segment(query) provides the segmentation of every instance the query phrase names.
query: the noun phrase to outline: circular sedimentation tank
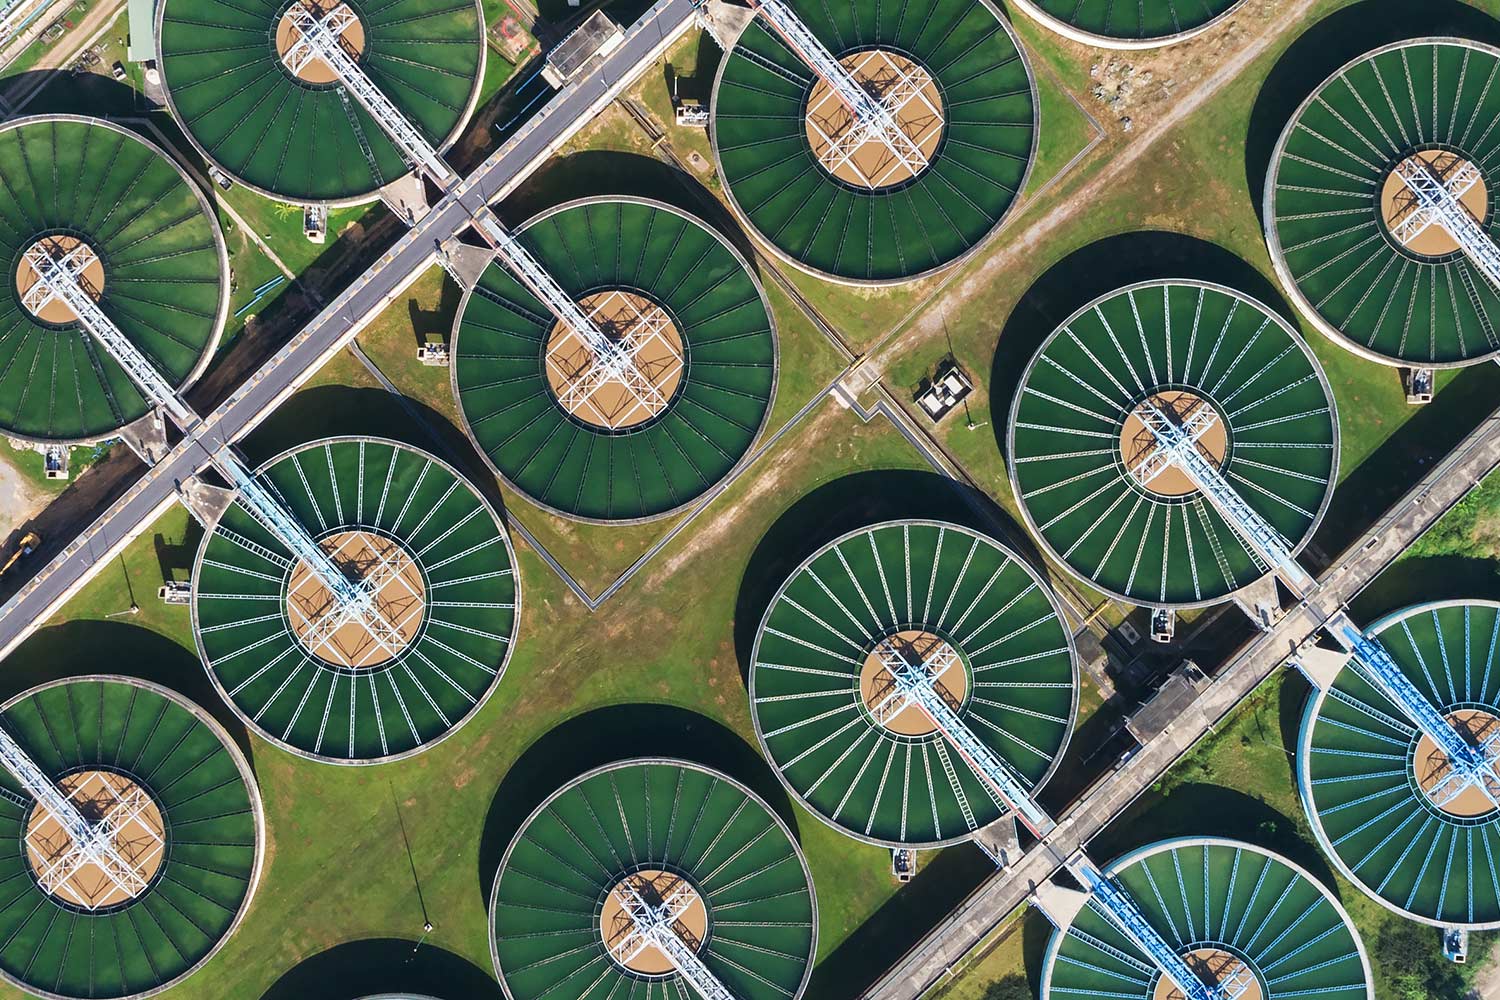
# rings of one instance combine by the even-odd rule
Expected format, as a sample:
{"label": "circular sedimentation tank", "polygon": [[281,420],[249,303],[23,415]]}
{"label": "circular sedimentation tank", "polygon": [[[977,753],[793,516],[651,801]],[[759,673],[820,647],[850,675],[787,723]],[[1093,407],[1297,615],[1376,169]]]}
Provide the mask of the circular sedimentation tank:
{"label": "circular sedimentation tank", "polygon": [[817,910],[811,879],[802,853],[782,820],[748,788],[719,772],[678,759],[634,759],[593,770],[554,792],[522,825],[502,859],[490,906],[492,957],[509,1000],[569,1000],[627,994],[662,1000],[692,993],[657,946],[641,947],[624,900],[633,893],[655,905],[673,903],[676,933],[735,998],[746,1000],[798,1000],[806,986],[816,945]]}
{"label": "circular sedimentation tank", "polygon": [[1260,579],[1268,571],[1211,503],[1178,468],[1153,461],[1154,439],[1141,416],[1154,410],[1179,423],[1199,418],[1209,425],[1197,446],[1241,498],[1298,550],[1312,537],[1330,498],[1337,471],[1338,427],[1332,394],[1316,358],[1287,323],[1262,304],[1226,287],[1191,281],[1154,281],[1112,291],[1080,309],[1047,338],[1021,378],[1007,427],[1007,457],[1013,489],[1029,526],[1055,559],[1088,584],[1124,601],[1150,606],[1187,607],[1213,603]]}
{"label": "circular sedimentation tank", "polygon": [[266,739],[306,758],[337,764],[363,764],[398,759],[418,752],[451,734],[477,711],[498,683],[508,660],[519,614],[520,596],[510,541],[492,507],[466,479],[439,459],[405,444],[374,438],[331,438],[291,449],[257,469],[256,474],[349,578],[367,584],[383,625],[377,631],[340,615],[328,588],[287,547],[237,503],[231,505],[201,543],[195,563],[192,610],[198,650],[216,687],[245,723]]}
{"label": "circular sedimentation tank", "polygon": [[95,303],[171,384],[182,387],[203,372],[222,328],[229,299],[227,255],[215,213],[201,192],[165,151],[126,129],[100,119],[51,115],[16,119],[0,127],[0,267],[11,292],[0,305],[0,432],[30,440],[86,442],[106,437],[149,412],[150,405],[104,347],[84,330],[72,308],[37,288],[36,253],[67,262]]}
{"label": "circular sedimentation tank", "polygon": [[340,85],[321,59],[296,69],[284,57],[300,37],[287,12],[295,5],[321,16],[346,7],[354,17],[340,37],[346,53],[436,149],[442,150],[456,140],[472,113],[485,71],[484,22],[478,0],[337,0],[245,0],[230,5],[213,0],[164,0],[157,13],[158,60],[172,113],[199,151],[226,173],[265,195],[297,202],[351,203],[371,199],[379,188],[409,174],[410,168],[380,125]]}
{"label": "circular sedimentation tank", "polygon": [[23,693],[0,708],[0,724],[86,818],[110,825],[115,849],[132,876],[111,878],[95,864],[66,862],[71,837],[37,806],[8,770],[0,774],[0,835],[15,847],[4,856],[6,895],[0,910],[0,975],[25,991],[42,997],[121,998],[154,994],[178,982],[208,961],[232,934],[253,895],[261,870],[263,821],[258,790],[247,762],[225,731],[201,709],[162,687],[126,677],[87,676],[51,683]]}
{"label": "circular sedimentation tank", "polygon": [[715,158],[734,210],[783,260],[811,273],[843,282],[885,284],[913,280],[963,259],[998,226],[1027,181],[1036,149],[1037,99],[1030,67],[1007,22],[987,1],[937,0],[886,6],[853,0],[821,5],[798,0],[790,6],[829,51],[869,93],[885,101],[900,90],[912,97],[895,117],[909,144],[907,155],[895,156],[882,141],[846,139],[854,125],[847,108],[761,17],[751,21],[720,65],[713,89],[711,136]]}
{"label": "circular sedimentation tank", "polygon": [[1457,196],[1475,226],[1495,241],[1500,230],[1494,207],[1500,188],[1500,153],[1491,124],[1500,116],[1500,88],[1488,85],[1500,70],[1500,50],[1467,40],[1427,38],[1398,43],[1361,56],[1333,74],[1307,98],[1288,123],[1273,154],[1264,196],[1266,235],[1279,278],[1300,309],[1321,332],[1358,355],[1389,365],[1451,367],[1491,360],[1500,350],[1493,330],[1500,325],[1500,295],[1442,226],[1426,225],[1404,176],[1414,171],[1439,179]]}
{"label": "circular sedimentation tank", "polygon": [[[1243,988],[1242,1000],[1276,1000],[1279,996],[1323,1000],[1374,996],[1367,954],[1350,917],[1332,893],[1311,874],[1282,856],[1248,843],[1216,838],[1182,838],[1149,845],[1122,857],[1102,871],[1125,889],[1163,940],[1176,951],[1203,982]],[[1041,999],[1052,1000],[1081,995],[1105,995],[1126,1000],[1180,1000],[1181,994],[1136,944],[1109,924],[1091,899],[1065,929],[1054,929],[1044,960]]]}
{"label": "circular sedimentation tank", "polygon": [[580,520],[618,522],[662,517],[690,503],[726,477],[748,453],[769,413],[778,376],[775,327],[761,285],[744,259],[718,232],[668,205],[647,200],[611,198],[574,201],[536,216],[515,234],[608,338],[628,346],[639,380],[614,374],[497,260],[489,265],[461,305],[452,336],[452,383],[466,429],[497,475],[541,507]]}
{"label": "circular sedimentation tank", "polygon": [[[1312,693],[1304,713],[1297,765],[1300,794],[1316,838],[1343,874],[1378,902],[1409,918],[1438,926],[1500,927],[1500,810],[1473,788],[1451,799],[1430,792],[1446,771],[1446,757],[1354,669],[1346,666],[1329,689]],[[1494,667],[1500,627],[1500,606],[1490,601],[1442,601],[1404,609],[1371,625],[1365,634],[1378,638],[1407,679],[1473,743],[1491,736],[1500,716],[1500,667]]]}
{"label": "circular sedimentation tank", "polygon": [[1016,555],[988,537],[958,525],[932,521],[893,521],[851,531],[821,548],[793,571],[770,603],[755,639],[749,685],[754,725],[763,749],[787,787],[812,813],[852,837],[885,846],[956,843],[1008,810],[920,708],[893,700],[893,679],[883,659],[894,654],[931,665],[939,692],[966,725],[1032,792],[1046,781],[1063,755],[1077,708],[1077,675],[1071,636],[1045,583]]}
{"label": "circular sedimentation tank", "polygon": [[1243,4],[1245,0],[1143,0],[1127,3],[1120,0],[1015,0],[1018,8],[1050,29],[1080,43],[1116,49],[1146,49],[1172,44],[1200,34],[1229,16]]}

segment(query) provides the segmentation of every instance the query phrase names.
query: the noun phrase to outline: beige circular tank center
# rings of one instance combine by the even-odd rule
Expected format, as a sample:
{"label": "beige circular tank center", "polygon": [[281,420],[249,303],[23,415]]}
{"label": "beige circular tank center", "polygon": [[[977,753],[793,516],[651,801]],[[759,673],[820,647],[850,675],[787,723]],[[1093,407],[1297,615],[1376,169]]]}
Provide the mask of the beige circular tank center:
{"label": "beige circular tank center", "polygon": [[92,770],[75,773],[56,782],[82,816],[92,824],[110,823],[115,848],[135,876],[134,880],[112,878],[99,866],[69,854],[74,841],[64,827],[44,807],[31,810],[24,836],[28,867],[46,892],[69,903],[90,910],[121,904],[139,896],[159,870],[164,859],[165,826],[158,805],[140,785],[125,776],[112,772]]}
{"label": "beige circular tank center", "polygon": [[386,625],[376,634],[362,620],[344,621],[336,614],[333,594],[304,562],[298,561],[291,574],[286,595],[286,611],[294,634],[302,645],[319,658],[338,667],[358,670],[377,667],[391,660],[416,638],[425,614],[425,591],[420,568],[398,543],[382,536],[359,530],[348,530],[323,538],[320,544],[330,557],[353,580],[365,580],[376,574],[374,609]]}
{"label": "beige circular tank center", "polygon": [[[1477,788],[1469,787],[1447,802],[1439,804],[1432,797],[1436,787],[1449,771],[1449,758],[1428,736],[1422,735],[1418,741],[1413,760],[1418,785],[1441,812],[1458,817],[1475,817],[1494,811],[1494,805],[1486,795]],[[1447,714],[1447,719],[1468,742],[1474,745],[1495,734],[1496,726],[1500,726],[1500,718],[1484,710],[1462,709]]]}
{"label": "beige circular tank center", "polygon": [[[1119,444],[1121,456],[1127,470],[1133,473],[1156,448],[1156,437],[1148,428],[1142,415],[1148,402],[1180,424],[1205,406],[1217,417],[1211,426],[1197,441],[1198,450],[1216,466],[1222,468],[1228,449],[1228,431],[1224,421],[1204,398],[1192,392],[1181,390],[1166,390],[1150,396],[1125,418]],[[1162,497],[1182,497],[1196,492],[1197,488],[1189,477],[1174,464],[1168,464],[1143,486],[1151,492]]]}
{"label": "beige circular tank center", "polygon": [[[1428,150],[1413,155],[1403,162],[1421,161],[1447,183],[1451,184],[1464,173],[1474,181],[1460,196],[1460,201],[1481,224],[1488,218],[1489,202],[1486,182],[1477,170],[1469,174],[1470,161],[1454,153],[1438,150]],[[1386,226],[1393,232],[1417,207],[1416,197],[1395,170],[1386,177],[1380,193],[1380,211]],[[1461,248],[1446,229],[1438,225],[1430,225],[1402,245],[1416,254],[1435,257],[1456,252]]]}
{"label": "beige circular tank center", "polygon": [[808,103],[805,122],[806,136],[819,163],[835,177],[851,185],[873,190],[897,185],[917,175],[934,154],[943,134],[945,119],[942,98],[935,80],[919,65],[904,55],[881,49],[870,49],[844,56],[840,62],[863,88],[879,101],[900,90],[905,100],[895,114],[898,127],[921,153],[921,159],[914,162],[896,156],[878,136],[871,136],[849,149],[841,140],[854,128],[854,117],[847,106],[826,82],[820,79],[814,84]]}
{"label": "beige circular tank center", "polygon": [[634,972],[649,976],[660,976],[675,972],[674,966],[659,948],[648,945],[637,950],[627,942],[636,924],[627,907],[627,884],[650,905],[659,906],[668,898],[684,900],[685,904],[672,928],[695,953],[702,948],[708,929],[708,912],[703,898],[687,880],[675,874],[658,870],[643,870],[624,877],[617,882],[606,897],[602,911],[600,929],[606,948],[617,963]]}
{"label": "beige circular tank center", "polygon": [[913,737],[925,736],[937,731],[931,717],[919,707],[911,705],[891,713],[890,708],[895,702],[887,702],[895,689],[895,680],[881,657],[898,656],[910,663],[917,658],[941,671],[934,687],[955,712],[961,707],[968,692],[968,677],[961,658],[950,644],[935,634],[921,630],[908,630],[881,640],[866,657],[860,672],[860,694],[863,704],[884,728],[899,735]]}
{"label": "beige circular tank center", "polygon": [[[283,13],[277,24],[275,35],[275,45],[278,56],[282,58],[284,66],[287,54],[301,38],[301,33],[293,23],[292,12],[294,8],[301,7],[310,11],[318,18],[326,17],[332,10],[342,4],[342,0],[298,0]],[[336,82],[338,77],[327,63],[318,58],[312,58],[294,72],[295,76],[306,83],[324,85]],[[346,53],[357,62],[366,47],[366,34],[362,23],[357,17],[340,33],[340,39]]]}
{"label": "beige circular tank center", "polygon": [[667,313],[643,295],[622,290],[610,290],[585,296],[578,304],[608,339],[628,345],[640,383],[596,367],[594,352],[569,325],[555,323],[546,346],[545,369],[550,388],[562,407],[581,422],[607,430],[624,430],[649,421],[667,408],[684,376],[685,362],[681,337]]}
{"label": "beige circular tank center", "polygon": [[[105,277],[102,262],[79,238],[67,235],[53,235],[38,240],[22,254],[16,275],[17,289],[25,305],[25,295],[40,281],[37,272],[27,258],[33,248],[42,247],[56,260],[85,247],[88,263],[78,277],[85,290],[97,302],[102,295]],[[46,322],[60,324],[75,322],[78,318],[73,309],[58,298],[52,297],[36,309],[26,306],[28,312]]]}
{"label": "beige circular tank center", "polygon": [[[1236,994],[1240,1000],[1264,1000],[1264,994],[1260,983],[1243,960],[1228,951],[1212,948],[1203,948],[1184,953],[1182,958],[1198,976],[1201,981],[1207,984],[1228,986],[1232,983],[1244,986],[1244,992]],[[1169,978],[1163,975],[1158,977],[1151,1000],[1186,1000],[1183,991]]]}

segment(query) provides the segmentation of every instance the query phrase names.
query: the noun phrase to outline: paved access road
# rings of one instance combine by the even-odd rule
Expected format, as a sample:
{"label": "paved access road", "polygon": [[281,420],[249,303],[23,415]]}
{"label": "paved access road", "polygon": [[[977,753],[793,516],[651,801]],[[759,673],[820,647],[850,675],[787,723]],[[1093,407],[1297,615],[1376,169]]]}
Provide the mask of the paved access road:
{"label": "paved access road", "polygon": [[1029,897],[1033,888],[1049,878],[1068,857],[1088,843],[1243,699],[1285,662],[1290,654],[1398,558],[1412,542],[1463,497],[1481,478],[1500,467],[1500,413],[1497,409],[1319,577],[1316,590],[1268,631],[1257,635],[1230,659],[1170,730],[1149,741],[1134,757],[1099,781],[1059,817],[1058,826],[1042,843],[1032,845],[1013,867],[997,872],[863,994],[862,1000],[913,1000],[938,983],[976,944]]}
{"label": "paved access road", "polygon": [[178,485],[208,465],[213,451],[244,436],[356,335],[358,331],[434,263],[439,244],[462,232],[481,208],[505,196],[593,117],[692,23],[690,0],[661,0],[630,27],[623,43],[587,76],[571,82],[468,177],[461,181],[366,272],[336,298],[80,535],[58,553],[0,609],[0,657],[7,655],[99,569],[175,502]]}

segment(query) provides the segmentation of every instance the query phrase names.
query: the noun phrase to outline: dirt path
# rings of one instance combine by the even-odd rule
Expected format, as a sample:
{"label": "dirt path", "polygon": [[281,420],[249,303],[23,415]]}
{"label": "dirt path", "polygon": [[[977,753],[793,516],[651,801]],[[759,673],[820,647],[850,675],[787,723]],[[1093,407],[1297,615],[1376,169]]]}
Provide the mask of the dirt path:
{"label": "dirt path", "polygon": [[92,44],[125,7],[123,0],[111,0],[88,12],[60,42],[54,46],[27,72],[19,75],[3,94],[5,100],[18,109],[31,98],[44,82],[41,71],[60,68],[70,63],[81,50]]}
{"label": "dirt path", "polygon": [[999,274],[1033,251],[1056,230],[1072,221],[1077,215],[1101,202],[1111,186],[1154,149],[1159,141],[1216,95],[1270,47],[1299,26],[1303,17],[1321,0],[1291,0],[1276,12],[1274,23],[1236,49],[1216,70],[1175,101],[1165,113],[1137,132],[1135,140],[1108,154],[1112,159],[1071,196],[1021,230],[998,238],[1006,241],[1006,247],[985,260],[978,269],[940,285],[926,301],[929,305],[943,295],[945,309],[918,308],[916,322],[870,350],[867,362],[880,371],[888,360],[911,349],[913,345],[943,332],[943,316],[984,290]]}
{"label": "dirt path", "polygon": [[0,460],[0,543],[7,539],[12,532],[26,522],[46,505],[49,498],[29,482],[22,473],[7,461]]}

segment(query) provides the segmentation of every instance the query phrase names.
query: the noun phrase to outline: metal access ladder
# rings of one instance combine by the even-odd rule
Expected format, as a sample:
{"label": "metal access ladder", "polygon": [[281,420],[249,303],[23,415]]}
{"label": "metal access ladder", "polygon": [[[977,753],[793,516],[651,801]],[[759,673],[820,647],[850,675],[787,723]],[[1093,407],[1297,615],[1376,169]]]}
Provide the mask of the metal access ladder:
{"label": "metal access ladder", "polygon": [[1315,585],[1313,578],[1297,561],[1288,542],[1275,528],[1244,501],[1215,465],[1203,456],[1196,443],[1219,419],[1209,407],[1199,407],[1180,424],[1148,399],[1136,412],[1156,441],[1154,449],[1135,467],[1145,471],[1136,476],[1144,485],[1169,466],[1174,466],[1186,475],[1263,564],[1279,572],[1290,586],[1305,596]]}
{"label": "metal access ladder", "polygon": [[1171,945],[1156,931],[1129,893],[1120,885],[1105,875],[1087,857],[1080,855],[1069,863],[1069,869],[1092,894],[1091,901],[1108,922],[1142,951],[1165,977],[1171,980],[1187,1000],[1235,1000],[1245,994],[1254,983],[1253,974],[1242,965],[1236,975],[1215,985],[1203,982]]}
{"label": "metal access ladder", "polygon": [[882,643],[874,652],[892,679],[892,688],[871,710],[877,721],[892,718],[912,704],[928,715],[937,729],[999,798],[1039,839],[1056,827],[1052,818],[1035,803],[1023,782],[1005,762],[980,740],[937,690],[937,683],[946,671],[955,667],[958,655],[945,647],[932,659],[925,659],[908,645]]}
{"label": "metal access ladder", "polygon": [[682,882],[675,883],[658,905],[648,901],[627,878],[618,886],[625,908],[634,923],[632,929],[611,946],[611,953],[623,966],[648,947],[655,947],[666,957],[680,977],[704,1000],[736,1000],[733,995],[672,927],[694,902],[695,893]]}

